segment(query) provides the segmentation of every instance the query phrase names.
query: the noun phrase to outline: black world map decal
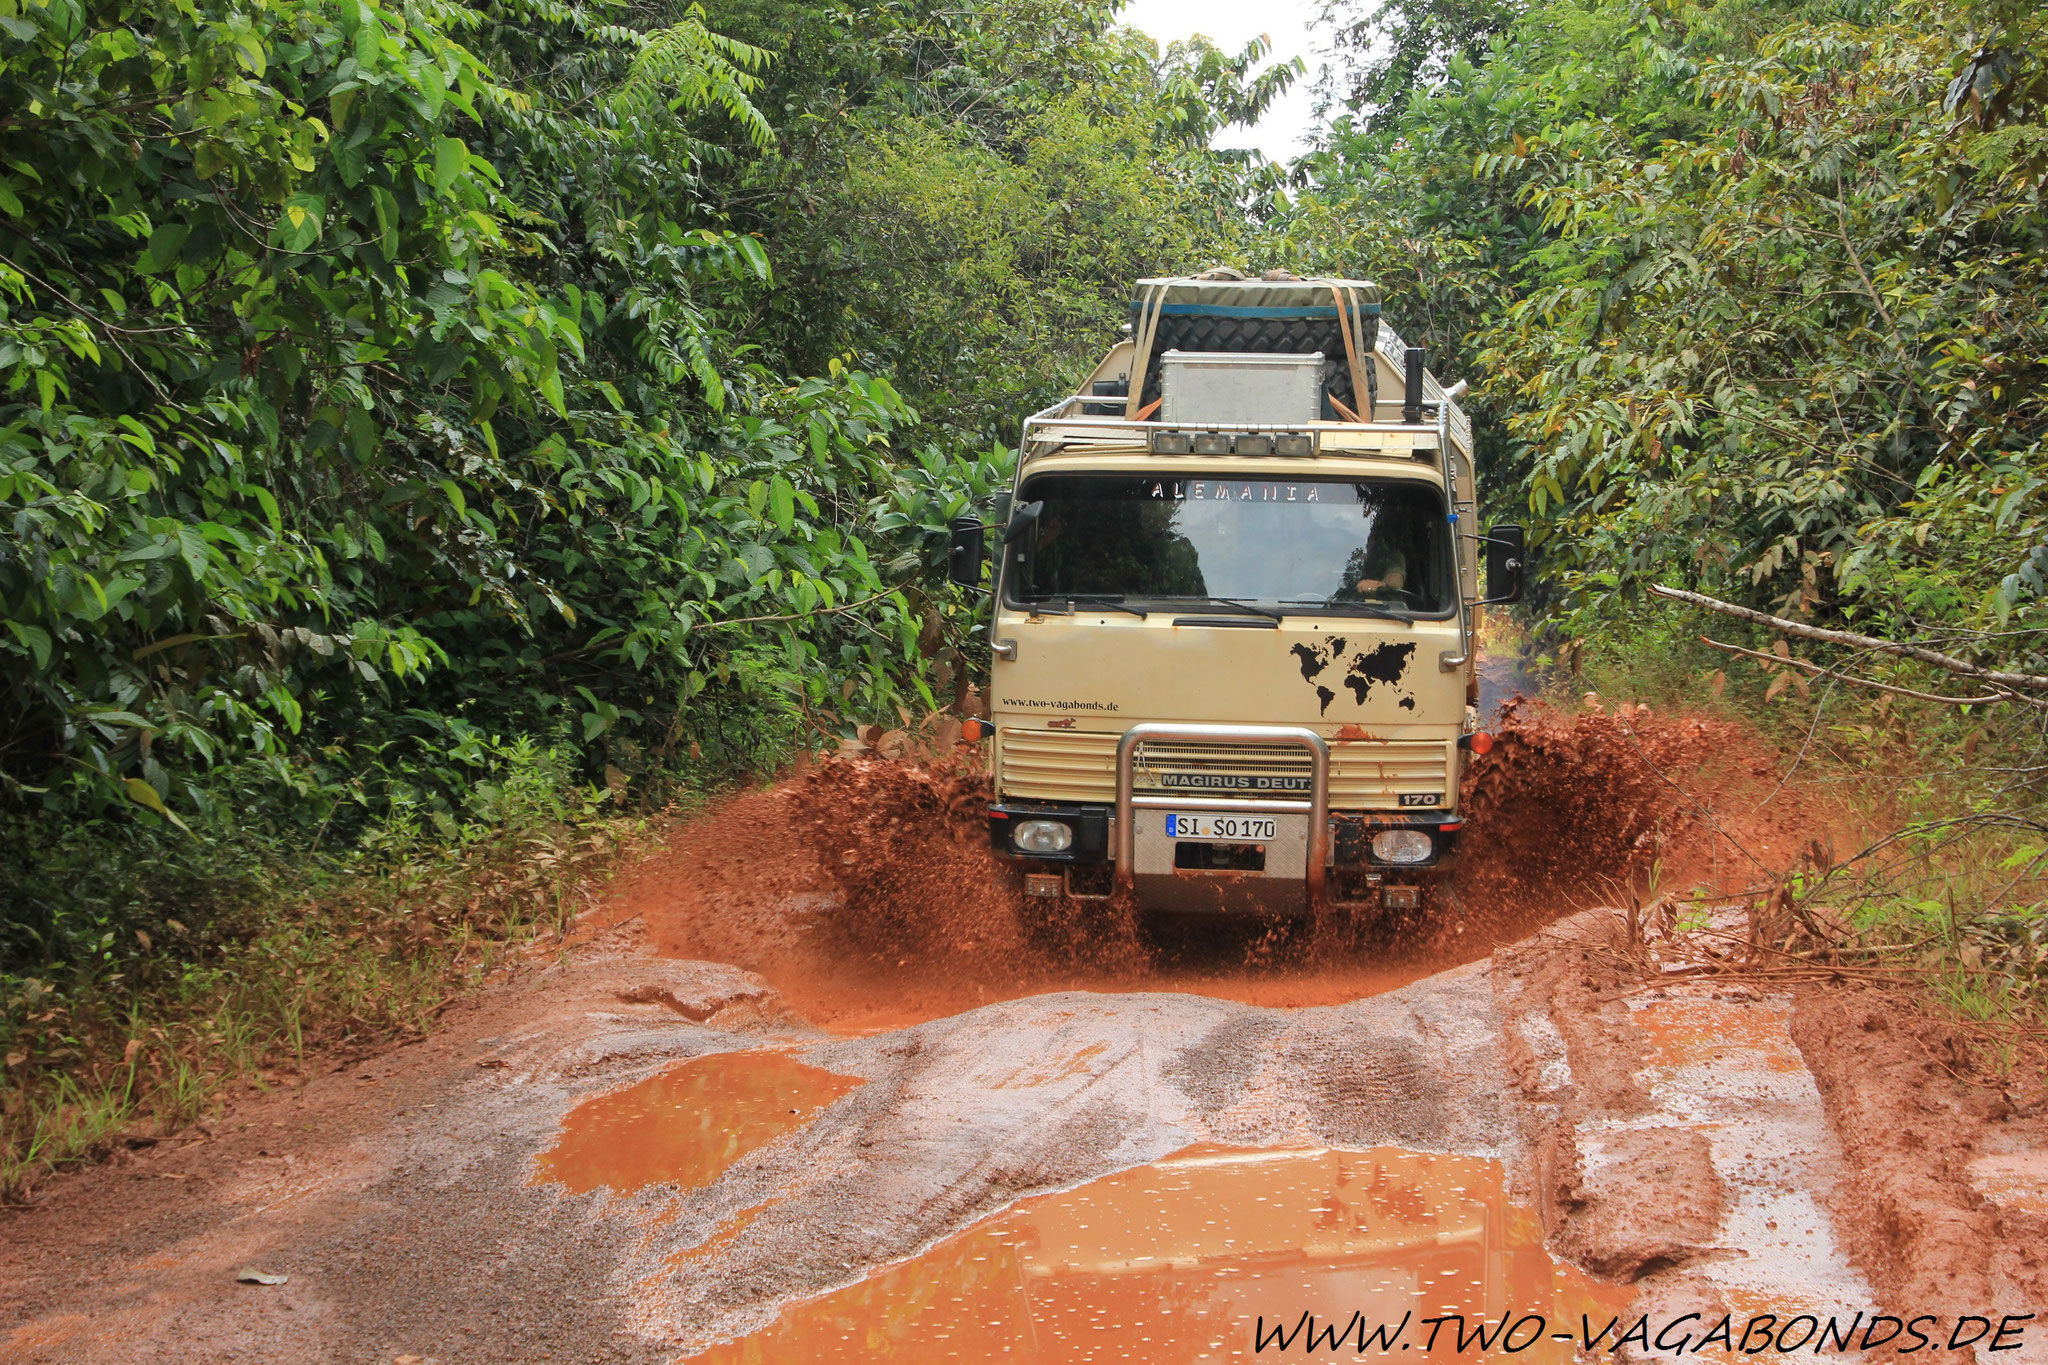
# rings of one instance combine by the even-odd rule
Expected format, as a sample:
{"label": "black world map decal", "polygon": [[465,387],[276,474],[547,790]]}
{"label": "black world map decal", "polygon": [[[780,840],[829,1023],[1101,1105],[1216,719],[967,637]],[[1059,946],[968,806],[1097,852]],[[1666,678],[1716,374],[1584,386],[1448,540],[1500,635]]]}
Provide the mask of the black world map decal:
{"label": "black world map decal", "polygon": [[[1332,683],[1350,689],[1359,705],[1363,705],[1376,683],[1398,688],[1416,650],[1415,642],[1383,642],[1347,656],[1347,639],[1330,635],[1321,647],[1305,642],[1293,645],[1290,652],[1298,659],[1303,678],[1313,687],[1320,701],[1321,713],[1325,715],[1337,695]],[[1416,706],[1413,694],[1402,694],[1399,705],[1412,711]]]}

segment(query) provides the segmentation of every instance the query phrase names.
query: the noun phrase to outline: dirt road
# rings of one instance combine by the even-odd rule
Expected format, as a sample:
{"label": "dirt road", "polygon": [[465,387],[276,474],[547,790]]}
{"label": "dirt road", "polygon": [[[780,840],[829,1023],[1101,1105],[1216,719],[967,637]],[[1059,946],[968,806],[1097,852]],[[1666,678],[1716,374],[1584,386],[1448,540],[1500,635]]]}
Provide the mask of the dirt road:
{"label": "dirt road", "polygon": [[[1554,1360],[1601,1353],[1639,1319],[1703,1336],[1718,1318],[1932,1314],[2020,1315],[2040,1309],[2048,1283],[2048,1133],[2036,1098],[1964,1082],[1941,1029],[1864,997],[1776,992],[1711,973],[1714,934],[1658,935],[1627,916],[1485,882],[1425,931],[1328,943],[1197,929],[1163,940],[1071,924],[1031,935],[990,919],[944,814],[957,793],[920,773],[828,770],[737,802],[628,879],[586,936],[452,1011],[431,1039],[235,1106],[220,1121],[54,1184],[36,1207],[0,1216],[0,1361],[1208,1361],[1213,1360],[1457,1355],[1455,1334],[1508,1319],[1521,1336],[1464,1354]],[[1657,838],[1698,834],[1660,797],[1640,830],[1602,831],[1618,875]],[[2048,1328],[2021,1322],[2019,1347],[1980,1360],[2048,1361]],[[1590,1352],[1579,1336],[1612,1320],[1616,1332]],[[1631,741],[1679,762],[1639,725]],[[786,853],[801,831],[812,865]]]}

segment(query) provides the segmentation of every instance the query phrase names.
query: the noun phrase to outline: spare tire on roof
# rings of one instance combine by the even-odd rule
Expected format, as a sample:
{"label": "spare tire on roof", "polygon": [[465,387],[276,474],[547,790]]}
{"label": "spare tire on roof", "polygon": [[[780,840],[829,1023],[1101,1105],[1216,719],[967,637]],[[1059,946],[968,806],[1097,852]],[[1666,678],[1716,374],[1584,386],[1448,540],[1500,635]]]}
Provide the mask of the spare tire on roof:
{"label": "spare tire on roof", "polygon": [[[1140,406],[1152,403],[1160,394],[1159,356],[1165,351],[1285,354],[1323,353],[1327,393],[1354,411],[1369,416],[1377,385],[1371,359],[1376,343],[1380,305],[1376,286],[1353,280],[1253,280],[1202,278],[1140,280],[1138,298],[1132,302],[1133,337],[1143,337],[1148,316],[1157,310],[1146,362]],[[1361,406],[1346,357],[1338,297],[1344,298],[1368,392]]]}

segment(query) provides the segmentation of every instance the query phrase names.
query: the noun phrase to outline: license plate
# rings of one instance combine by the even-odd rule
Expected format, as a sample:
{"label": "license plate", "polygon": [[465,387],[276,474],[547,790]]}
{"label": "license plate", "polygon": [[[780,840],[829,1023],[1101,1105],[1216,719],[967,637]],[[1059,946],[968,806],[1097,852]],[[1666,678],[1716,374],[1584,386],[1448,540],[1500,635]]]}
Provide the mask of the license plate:
{"label": "license plate", "polygon": [[1270,842],[1276,839],[1277,823],[1276,819],[1224,814],[1169,814],[1164,818],[1167,838],[1241,842]]}

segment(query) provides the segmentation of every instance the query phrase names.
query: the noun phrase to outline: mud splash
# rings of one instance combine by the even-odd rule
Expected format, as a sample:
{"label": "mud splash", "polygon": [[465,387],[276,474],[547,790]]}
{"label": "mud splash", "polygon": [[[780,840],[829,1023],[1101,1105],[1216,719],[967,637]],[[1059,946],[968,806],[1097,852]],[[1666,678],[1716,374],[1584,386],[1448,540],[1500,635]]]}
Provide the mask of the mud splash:
{"label": "mud splash", "polygon": [[1620,879],[1644,867],[1655,854],[1656,833],[1687,807],[1684,793],[1662,774],[1692,775],[1716,749],[1732,743],[1734,727],[1723,722],[1658,720],[1645,712],[1616,716],[1594,711],[1563,716],[1522,703],[1508,706],[1491,752],[1472,760],[1463,791],[1468,832],[1459,855],[1464,884],[1476,891],[1496,889],[1523,894],[1580,890],[1601,878]]}
{"label": "mud splash", "polygon": [[1495,917],[1519,915],[1522,933],[1566,910],[1625,902],[1647,877],[1664,890],[1732,891],[1806,860],[1831,862],[1825,851],[1837,833],[1855,839],[1854,821],[1803,783],[1788,780],[1787,759],[1737,723],[1680,714],[1658,716],[1647,706],[1623,704],[1611,712],[1591,693],[1587,709],[1566,714],[1518,699],[1504,706],[1492,752],[1471,762],[1463,789],[1467,832],[1460,852],[1459,887],[1466,900]]}
{"label": "mud splash", "polygon": [[1625,899],[1653,873],[1755,875],[1721,839],[1695,793],[1722,779],[1708,769],[1752,758],[1733,725],[1626,709],[1564,716],[1518,702],[1506,708],[1492,753],[1475,760],[1466,778],[1466,831],[1451,892],[1414,914],[1288,926],[1244,920],[1159,926],[1103,903],[1026,901],[1014,867],[989,849],[983,813],[990,791],[970,749],[917,762],[835,757],[809,763],[781,783],[742,794],[685,828],[662,855],[627,879],[609,911],[612,922],[641,918],[657,954],[730,962],[765,974],[800,1014],[839,1033],[873,1033],[1044,990],[1185,991],[1283,1008],[1330,1004],[1397,987],[1434,971],[1476,959],[1568,912]]}
{"label": "mud splash", "polygon": [[[1013,1359],[1041,1363],[1133,1360],[1208,1361],[1252,1356],[1256,1323],[1296,1327],[1305,1311],[1341,1328],[1357,1312],[1373,1328],[1412,1315],[1405,1337],[1363,1353],[1318,1351],[1317,1358],[1375,1358],[1422,1350],[1432,1358],[1493,1359],[1510,1355],[1500,1342],[1458,1350],[1449,1324],[1430,1351],[1420,1318],[1462,1313],[1468,1327],[1534,1314],[1575,1333],[1582,1312],[1601,1324],[1624,1308],[1630,1291],[1601,1284],[1549,1256],[1535,1212],[1508,1202],[1496,1160],[1393,1149],[1262,1151],[1204,1146],[1058,1194],[1036,1197],[866,1281],[787,1309],[769,1329],[690,1358],[705,1365],[776,1360],[859,1362]],[[1515,1359],[1569,1362],[1572,1343],[1522,1339],[1541,1330],[1532,1324],[1517,1333]]]}
{"label": "mud splash", "polygon": [[1282,1008],[1338,1003],[1402,986],[1445,964],[1430,953],[1337,957],[1317,952],[1309,934],[1265,923],[1208,924],[1143,935],[1130,916],[1094,902],[1049,909],[1019,895],[1015,868],[989,850],[984,816],[988,785],[980,773],[942,764],[835,758],[808,765],[781,783],[739,795],[680,831],[661,855],[628,875],[604,913],[609,923],[642,922],[656,954],[728,962],[763,973],[802,1016],[841,1034],[872,1033],[1048,990],[1185,991]]}
{"label": "mud splash", "polygon": [[977,819],[988,798],[980,775],[949,766],[837,757],[807,765],[774,786],[743,792],[683,828],[660,855],[628,876],[604,914],[613,922],[644,922],[650,949],[661,956],[726,962],[764,973],[803,1017],[841,1032],[862,1033],[914,1023],[1028,993],[1047,977],[1046,964],[1028,949],[1007,871],[987,848],[986,830]]}
{"label": "mud splash", "polygon": [[602,1187],[625,1193],[662,1182],[689,1188],[707,1185],[742,1157],[805,1123],[830,1104],[863,1082],[807,1066],[778,1051],[715,1054],[683,1061],[631,1087],[584,1101],[568,1113],[555,1146],[538,1157],[538,1183],[557,1182],[578,1194]]}

